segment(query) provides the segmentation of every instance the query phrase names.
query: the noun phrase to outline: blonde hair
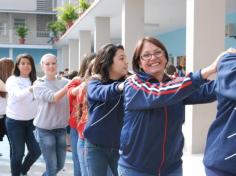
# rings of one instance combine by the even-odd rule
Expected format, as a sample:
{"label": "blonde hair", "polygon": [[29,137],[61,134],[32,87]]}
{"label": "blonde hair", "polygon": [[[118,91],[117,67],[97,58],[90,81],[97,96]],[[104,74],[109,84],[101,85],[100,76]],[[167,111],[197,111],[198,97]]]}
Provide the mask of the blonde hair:
{"label": "blonde hair", "polygon": [[48,58],[54,58],[57,62],[57,57],[54,55],[50,53],[46,53],[48,54],[45,54],[41,57],[40,64],[42,66],[44,61]]}

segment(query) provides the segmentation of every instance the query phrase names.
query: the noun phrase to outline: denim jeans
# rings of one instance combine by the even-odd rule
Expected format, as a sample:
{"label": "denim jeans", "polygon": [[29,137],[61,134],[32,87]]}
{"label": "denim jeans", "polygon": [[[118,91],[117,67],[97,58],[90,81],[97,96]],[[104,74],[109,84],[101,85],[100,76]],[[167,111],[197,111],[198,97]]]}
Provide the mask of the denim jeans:
{"label": "denim jeans", "polygon": [[[15,120],[10,118],[6,118],[6,127],[11,150],[10,159],[11,170],[12,176],[20,176],[20,174],[26,174],[35,161],[37,160],[41,153],[39,146],[35,138],[33,131],[35,128],[33,125],[33,120],[23,121]],[[25,147],[25,143],[26,144],[28,151],[28,152],[24,158]]]}
{"label": "denim jeans", "polygon": [[43,129],[36,127],[40,147],[45,161],[46,166],[46,170],[43,175],[44,176],[56,176],[59,171],[64,167],[66,156],[66,129],[59,129],[49,130]]}
{"label": "denim jeans", "polygon": [[91,176],[106,176],[107,174],[108,167],[110,167],[112,172],[114,176],[118,176],[117,165],[118,167],[118,160],[119,156],[118,149],[111,148],[107,148],[95,145],[91,143],[87,140],[85,140],[85,155],[86,163],[88,170],[88,175]]}
{"label": "denim jeans", "polygon": [[[118,170],[119,176],[159,176],[158,174],[153,175],[151,174],[145,173],[132,169],[124,167],[125,166],[118,165]],[[163,175],[161,174],[160,176],[181,176],[183,175],[182,170],[182,165],[179,167],[171,173],[167,174],[168,175]]]}
{"label": "denim jeans", "polygon": [[77,150],[78,146],[77,147],[78,139],[78,134],[76,128],[70,128],[70,135],[71,143],[72,151],[72,155],[74,170],[74,176],[81,176],[81,172],[79,158],[77,151],[79,150]]}
{"label": "denim jeans", "polygon": [[88,173],[87,168],[88,170],[85,160],[85,141],[83,140],[79,137],[78,136],[78,141],[77,145],[79,160],[80,165],[81,173],[82,176],[88,176]]}

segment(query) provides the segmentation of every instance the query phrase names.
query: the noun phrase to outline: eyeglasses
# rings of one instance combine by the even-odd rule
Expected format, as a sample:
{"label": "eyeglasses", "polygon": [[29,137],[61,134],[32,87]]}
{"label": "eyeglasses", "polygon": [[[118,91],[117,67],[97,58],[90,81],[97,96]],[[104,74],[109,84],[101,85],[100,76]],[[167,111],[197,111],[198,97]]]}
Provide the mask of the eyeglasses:
{"label": "eyeglasses", "polygon": [[154,56],[157,58],[162,57],[164,53],[162,50],[158,50],[160,51],[156,51],[153,53],[148,53],[141,55],[141,59],[145,61],[147,61],[151,59],[153,55]]}

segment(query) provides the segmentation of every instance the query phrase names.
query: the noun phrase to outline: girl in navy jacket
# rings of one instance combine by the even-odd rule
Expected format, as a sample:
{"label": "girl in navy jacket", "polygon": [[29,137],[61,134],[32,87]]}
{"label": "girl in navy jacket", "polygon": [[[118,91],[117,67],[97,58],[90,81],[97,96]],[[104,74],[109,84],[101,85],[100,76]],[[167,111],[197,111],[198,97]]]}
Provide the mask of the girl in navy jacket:
{"label": "girl in navy jacket", "polygon": [[120,156],[118,170],[120,176],[167,176],[171,174],[182,176],[182,152],[184,143],[184,139],[182,131],[182,125],[184,122],[184,108],[186,104],[191,104],[213,102],[216,98],[214,88],[215,84],[214,81],[206,81],[205,79],[216,72],[216,61],[211,65],[195,73],[192,73],[185,77],[178,77],[173,80],[168,76],[164,72],[168,59],[168,54],[166,49],[162,43],[155,38],[145,37],[138,42],[133,57],[133,69],[136,74],[127,79],[124,88],[124,104],[125,108],[124,123],[121,133]]}
{"label": "girl in navy jacket", "polygon": [[123,101],[122,92],[120,86],[121,81],[124,81],[124,77],[126,76],[128,67],[128,62],[124,52],[123,46],[119,45],[117,46],[113,44],[107,44],[99,49],[95,60],[94,67],[94,72],[96,75],[90,80],[88,84],[87,95],[88,104],[89,108],[88,113],[88,121],[84,132],[85,140],[85,149],[86,151],[85,156],[88,168],[88,176],[105,176],[109,165],[112,171],[114,176],[118,176],[117,169],[117,164],[119,156],[118,151],[120,142],[119,142],[123,119]]}
{"label": "girl in navy jacket", "polygon": [[234,53],[228,53],[222,56],[219,62],[217,69],[218,69],[217,74],[216,85],[217,98],[218,102],[216,119],[215,119],[210,128],[208,134],[205,152],[204,159],[204,163],[207,176],[231,176],[236,175],[236,113],[236,50],[234,50]]}

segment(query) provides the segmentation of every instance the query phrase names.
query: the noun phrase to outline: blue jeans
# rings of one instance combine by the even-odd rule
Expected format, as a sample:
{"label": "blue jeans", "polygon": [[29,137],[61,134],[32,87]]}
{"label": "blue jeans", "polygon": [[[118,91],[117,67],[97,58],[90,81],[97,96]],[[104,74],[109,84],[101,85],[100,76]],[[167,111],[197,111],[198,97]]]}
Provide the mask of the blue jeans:
{"label": "blue jeans", "polygon": [[[78,138],[78,145],[77,143],[78,149],[78,153],[80,165],[81,173],[82,176],[88,176],[88,170],[85,159],[85,140],[83,140],[80,138]],[[107,174],[107,176],[112,176],[112,172],[110,168],[111,167],[108,167]]]}
{"label": "blue jeans", "polygon": [[44,176],[56,176],[58,172],[62,169],[63,169],[66,157],[66,129],[59,129],[49,130],[43,129],[36,127],[40,147],[45,161],[46,166],[46,170],[43,175]]}
{"label": "blue jeans", "polygon": [[[157,174],[155,175],[150,174],[141,172],[136,170],[124,167],[125,166],[118,165],[118,170],[119,176],[157,176]],[[183,175],[182,170],[182,165],[179,167],[171,173],[170,173],[166,175],[162,175],[162,174],[159,176],[181,176]]]}
{"label": "blue jeans", "polygon": [[71,143],[72,151],[72,155],[74,170],[74,176],[81,176],[81,172],[79,158],[77,151],[79,150],[77,150],[78,146],[77,147],[78,139],[78,134],[76,128],[70,128],[70,135]]}
{"label": "blue jeans", "polygon": [[78,151],[79,161],[80,165],[81,173],[82,176],[88,176],[87,165],[86,167],[85,156],[85,142],[86,141],[82,140],[79,136],[78,141],[77,147]]}
{"label": "blue jeans", "polygon": [[[9,141],[11,150],[10,159],[11,170],[12,176],[18,176],[21,174],[27,174],[27,173],[32,165],[37,160],[41,153],[39,146],[35,138],[33,131],[35,128],[33,125],[33,120],[23,121],[16,120],[8,118],[6,118],[6,127]],[[25,147],[25,143],[29,152],[27,154],[24,158]]]}
{"label": "blue jeans", "polygon": [[118,176],[117,165],[118,167],[118,160],[119,156],[118,149],[111,148],[107,148],[95,145],[91,143],[87,140],[85,140],[85,153],[86,163],[88,170],[88,175],[91,176],[106,176],[108,168],[109,166],[114,176]]}

